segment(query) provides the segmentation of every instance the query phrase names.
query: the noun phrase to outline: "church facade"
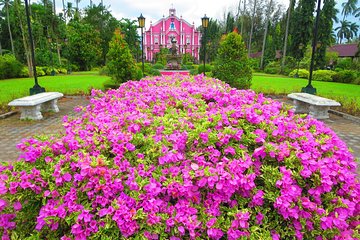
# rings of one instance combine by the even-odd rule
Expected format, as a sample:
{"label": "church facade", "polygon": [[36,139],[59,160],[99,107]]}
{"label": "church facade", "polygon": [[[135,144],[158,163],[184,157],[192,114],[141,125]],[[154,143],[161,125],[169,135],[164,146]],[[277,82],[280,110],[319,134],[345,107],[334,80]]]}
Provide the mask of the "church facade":
{"label": "church facade", "polygon": [[194,23],[190,24],[180,16],[180,18],[176,16],[176,12],[175,8],[170,8],[168,17],[163,16],[163,18],[158,21],[154,24],[150,23],[150,27],[144,33],[144,52],[146,60],[151,62],[155,60],[156,53],[160,52],[160,48],[166,48],[170,49],[172,46],[172,41],[176,40],[178,54],[183,54],[187,53],[191,55],[195,60],[195,61],[199,61],[199,53],[200,47],[201,33],[195,29]]}

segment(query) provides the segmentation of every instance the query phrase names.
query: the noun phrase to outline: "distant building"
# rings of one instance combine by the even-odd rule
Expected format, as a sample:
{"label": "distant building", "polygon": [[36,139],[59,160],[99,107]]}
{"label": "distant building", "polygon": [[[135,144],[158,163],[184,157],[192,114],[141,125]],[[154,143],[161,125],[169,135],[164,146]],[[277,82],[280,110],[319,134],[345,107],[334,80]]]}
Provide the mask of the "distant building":
{"label": "distant building", "polygon": [[356,43],[352,43],[354,44],[340,44],[334,45],[330,47],[329,47],[328,51],[335,52],[337,52],[338,53],[338,57],[342,58],[347,57],[353,58],[357,57],[356,54],[358,51],[358,44]]}
{"label": "distant building", "polygon": [[171,40],[174,39],[177,41],[177,45],[178,53],[182,54],[189,53],[195,60],[199,61],[199,54],[201,34],[195,29],[194,22],[191,24],[189,23],[180,16],[180,18],[176,16],[176,11],[173,7],[169,9],[169,16],[165,18],[165,16],[154,24],[150,23],[149,29],[145,31],[144,36],[144,50],[145,56],[147,61],[154,61],[156,53],[160,51],[160,48],[166,48],[170,49],[172,45]]}

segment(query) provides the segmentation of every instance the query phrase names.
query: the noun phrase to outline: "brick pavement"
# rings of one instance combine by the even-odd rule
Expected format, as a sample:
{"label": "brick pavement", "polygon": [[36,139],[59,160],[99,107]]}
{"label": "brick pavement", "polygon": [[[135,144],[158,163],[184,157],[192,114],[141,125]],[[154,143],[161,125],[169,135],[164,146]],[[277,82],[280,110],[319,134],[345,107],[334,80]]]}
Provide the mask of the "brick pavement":
{"label": "brick pavement", "polygon": [[4,119],[0,119],[0,161],[11,161],[16,160],[20,152],[16,147],[17,144],[21,142],[21,139],[26,138],[30,138],[35,135],[44,135],[57,134],[63,129],[62,124],[62,120],[64,115],[75,116],[79,114],[72,110],[77,106],[86,106],[89,102],[88,97],[76,96],[67,96],[62,98],[58,102],[60,112],[56,113],[42,113],[44,119],[37,121],[21,121],[19,112],[11,116]]}
{"label": "brick pavement", "polygon": [[[17,159],[19,152],[16,148],[16,145],[24,138],[29,138],[34,135],[49,134],[57,134],[62,128],[62,119],[64,115],[73,116],[79,114],[73,111],[74,107],[79,106],[84,106],[88,104],[89,100],[87,97],[68,97],[68,96],[59,100],[58,104],[60,109],[60,113],[43,113],[44,119],[39,121],[19,121],[20,112],[4,119],[0,119],[0,161],[9,161]],[[340,138],[344,141],[353,152],[354,156],[360,159],[360,123],[348,120],[333,114],[330,114],[330,119],[324,120],[327,125],[337,133]],[[281,101],[287,101],[284,99],[277,99]]]}

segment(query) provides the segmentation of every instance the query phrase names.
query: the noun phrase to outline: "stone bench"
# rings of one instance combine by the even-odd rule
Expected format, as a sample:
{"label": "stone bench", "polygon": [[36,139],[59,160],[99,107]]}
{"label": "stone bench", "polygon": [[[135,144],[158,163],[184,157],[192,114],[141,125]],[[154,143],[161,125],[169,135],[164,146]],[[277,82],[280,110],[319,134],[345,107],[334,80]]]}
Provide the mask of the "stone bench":
{"label": "stone bench", "polygon": [[333,106],[341,106],[341,104],[333,100],[321,97],[306,93],[290,93],[292,94],[288,94],[288,98],[293,99],[293,100],[295,107],[295,113],[307,113],[311,116],[317,119],[325,119],[329,118],[328,110]]}
{"label": "stone bench", "polygon": [[48,111],[59,112],[59,109],[57,105],[57,100],[63,96],[63,94],[58,92],[45,92],[25,97],[13,100],[7,105],[12,106],[19,107],[21,112],[20,120],[24,119],[39,120],[43,118],[41,111]]}

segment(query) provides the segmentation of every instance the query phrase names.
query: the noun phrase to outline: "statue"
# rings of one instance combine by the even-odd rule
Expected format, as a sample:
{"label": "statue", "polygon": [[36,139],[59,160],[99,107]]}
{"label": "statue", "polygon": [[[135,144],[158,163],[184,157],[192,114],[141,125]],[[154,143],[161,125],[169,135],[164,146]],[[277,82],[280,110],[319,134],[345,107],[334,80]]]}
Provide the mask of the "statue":
{"label": "statue", "polygon": [[167,64],[166,69],[173,70],[178,70],[180,69],[180,65],[182,56],[178,54],[177,49],[178,51],[177,44],[176,46],[177,41],[176,41],[175,37],[172,37],[171,40],[171,45],[172,43],[170,50],[169,48],[170,54],[167,55]]}
{"label": "statue", "polygon": [[171,41],[172,45],[170,49],[171,54],[173,55],[177,55],[177,48],[176,44],[177,42],[175,38],[172,38]]}

